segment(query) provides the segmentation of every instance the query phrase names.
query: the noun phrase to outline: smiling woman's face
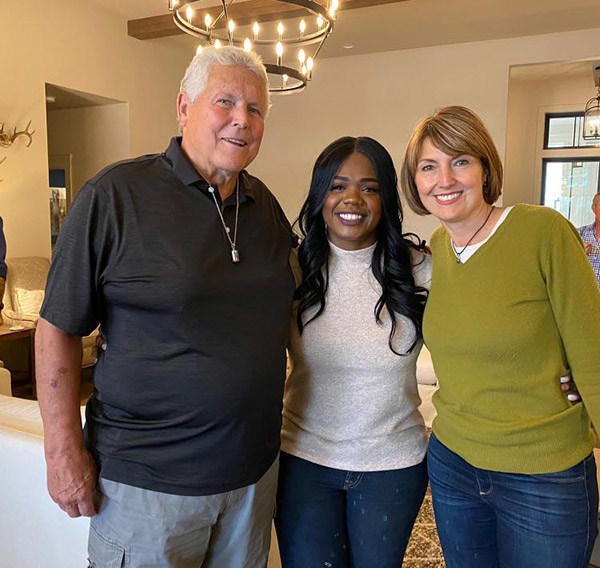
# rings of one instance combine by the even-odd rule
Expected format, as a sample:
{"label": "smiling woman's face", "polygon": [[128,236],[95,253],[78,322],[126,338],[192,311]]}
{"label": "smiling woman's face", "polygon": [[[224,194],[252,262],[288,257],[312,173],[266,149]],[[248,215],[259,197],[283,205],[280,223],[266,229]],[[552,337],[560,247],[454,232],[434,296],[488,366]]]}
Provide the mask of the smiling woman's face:
{"label": "smiling woman's face", "polygon": [[426,209],[443,223],[454,223],[467,220],[471,215],[476,214],[485,204],[483,193],[483,186],[485,179],[485,173],[480,159],[468,154],[457,156],[450,156],[435,146],[427,137],[423,143],[417,164],[417,168],[414,177],[421,202]]}
{"label": "smiling woman's face", "polygon": [[372,245],[377,240],[377,227],[381,218],[381,208],[380,187],[373,167],[369,159],[365,155],[355,152],[348,157],[334,177],[322,209],[322,215],[327,227],[329,240],[336,246],[345,250],[358,250]]}

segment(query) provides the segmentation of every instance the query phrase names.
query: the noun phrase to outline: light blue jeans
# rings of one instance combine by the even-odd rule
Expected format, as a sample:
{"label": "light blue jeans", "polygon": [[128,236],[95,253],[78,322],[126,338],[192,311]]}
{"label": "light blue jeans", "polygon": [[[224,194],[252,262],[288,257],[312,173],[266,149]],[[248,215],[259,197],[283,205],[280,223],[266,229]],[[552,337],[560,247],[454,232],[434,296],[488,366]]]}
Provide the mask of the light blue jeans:
{"label": "light blue jeans", "polygon": [[99,480],[100,502],[99,513],[91,519],[88,549],[90,568],[136,568],[140,567],[171,568],[265,568],[269,552],[272,521],[274,510],[278,468],[278,459],[259,481],[250,486],[219,494],[206,496],[180,496],[151,491],[103,479]]}
{"label": "light blue jeans", "polygon": [[432,434],[430,440],[428,458],[429,474],[436,522],[447,568],[587,568],[597,533],[598,493],[595,462],[592,454],[575,466],[561,472],[533,475],[503,473],[475,468],[449,449]]}

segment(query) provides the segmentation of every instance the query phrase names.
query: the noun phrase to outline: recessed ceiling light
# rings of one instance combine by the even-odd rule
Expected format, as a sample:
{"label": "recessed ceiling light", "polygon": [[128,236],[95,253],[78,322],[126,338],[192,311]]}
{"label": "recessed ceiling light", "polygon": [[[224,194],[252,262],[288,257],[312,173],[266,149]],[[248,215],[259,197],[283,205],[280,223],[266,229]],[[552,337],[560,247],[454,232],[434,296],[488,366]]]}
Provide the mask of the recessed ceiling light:
{"label": "recessed ceiling light", "polygon": [[347,49],[353,49],[354,47],[354,45],[342,45],[342,48]]}
{"label": "recessed ceiling light", "polygon": [[49,103],[54,103],[56,102],[56,98],[55,96],[47,95],[45,98],[46,102]]}

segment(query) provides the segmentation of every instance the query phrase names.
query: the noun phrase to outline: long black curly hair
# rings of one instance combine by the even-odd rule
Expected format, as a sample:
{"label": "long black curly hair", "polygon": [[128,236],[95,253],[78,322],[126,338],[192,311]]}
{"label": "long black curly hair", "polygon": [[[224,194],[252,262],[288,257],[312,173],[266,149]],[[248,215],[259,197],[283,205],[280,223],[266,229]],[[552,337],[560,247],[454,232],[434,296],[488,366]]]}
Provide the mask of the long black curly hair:
{"label": "long black curly hair", "polygon": [[[393,352],[401,356],[394,348],[392,342],[396,327],[396,313],[411,319],[416,329],[416,338],[406,353],[411,352],[422,335],[422,321],[427,292],[425,288],[416,286],[413,275],[413,260],[410,249],[423,252],[427,250],[414,234],[402,234],[403,213],[398,191],[397,175],[391,156],[380,143],[369,137],[347,137],[337,139],[324,149],[315,162],[309,192],[296,221],[302,240],[298,254],[299,263],[302,271],[302,280],[296,290],[297,312],[296,319],[300,334],[306,325],[320,316],[324,312],[329,273],[328,269],[329,247],[326,227],[322,214],[323,205],[331,188],[333,179],[349,156],[355,152],[365,155],[373,166],[379,183],[382,215],[377,228],[377,242],[372,256],[371,267],[373,274],[381,286],[382,292],[374,308],[375,321],[382,325],[381,313],[385,306],[388,311],[392,325],[387,344]],[[319,307],[312,316],[305,320],[306,311],[313,306]]]}

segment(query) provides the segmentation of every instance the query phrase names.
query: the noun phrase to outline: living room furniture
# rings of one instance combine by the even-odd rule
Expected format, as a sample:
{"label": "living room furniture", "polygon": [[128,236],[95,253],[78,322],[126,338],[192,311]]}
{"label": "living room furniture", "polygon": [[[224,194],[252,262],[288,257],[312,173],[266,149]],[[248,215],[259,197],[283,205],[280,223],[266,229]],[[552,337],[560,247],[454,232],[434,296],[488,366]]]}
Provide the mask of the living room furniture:
{"label": "living room furniture", "polygon": [[[9,327],[20,326],[27,328],[35,328],[39,317],[39,313],[43,300],[46,283],[50,266],[50,260],[43,257],[23,257],[6,259],[8,271],[4,296],[4,309],[2,313],[4,318],[4,324]],[[82,367],[91,367],[95,362],[95,341],[98,333],[96,329],[92,334],[82,339],[83,352]]]}
{"label": "living room furniture", "polygon": [[0,326],[0,344],[20,342],[24,343],[27,353],[27,372],[13,371],[12,375],[6,368],[0,368],[5,373],[4,380],[8,379],[9,383],[8,387],[9,391],[5,393],[0,387],[0,394],[5,394],[19,396],[35,395],[35,375],[34,371],[35,367],[34,356],[34,340],[35,328],[30,328],[12,329],[6,324]]}

